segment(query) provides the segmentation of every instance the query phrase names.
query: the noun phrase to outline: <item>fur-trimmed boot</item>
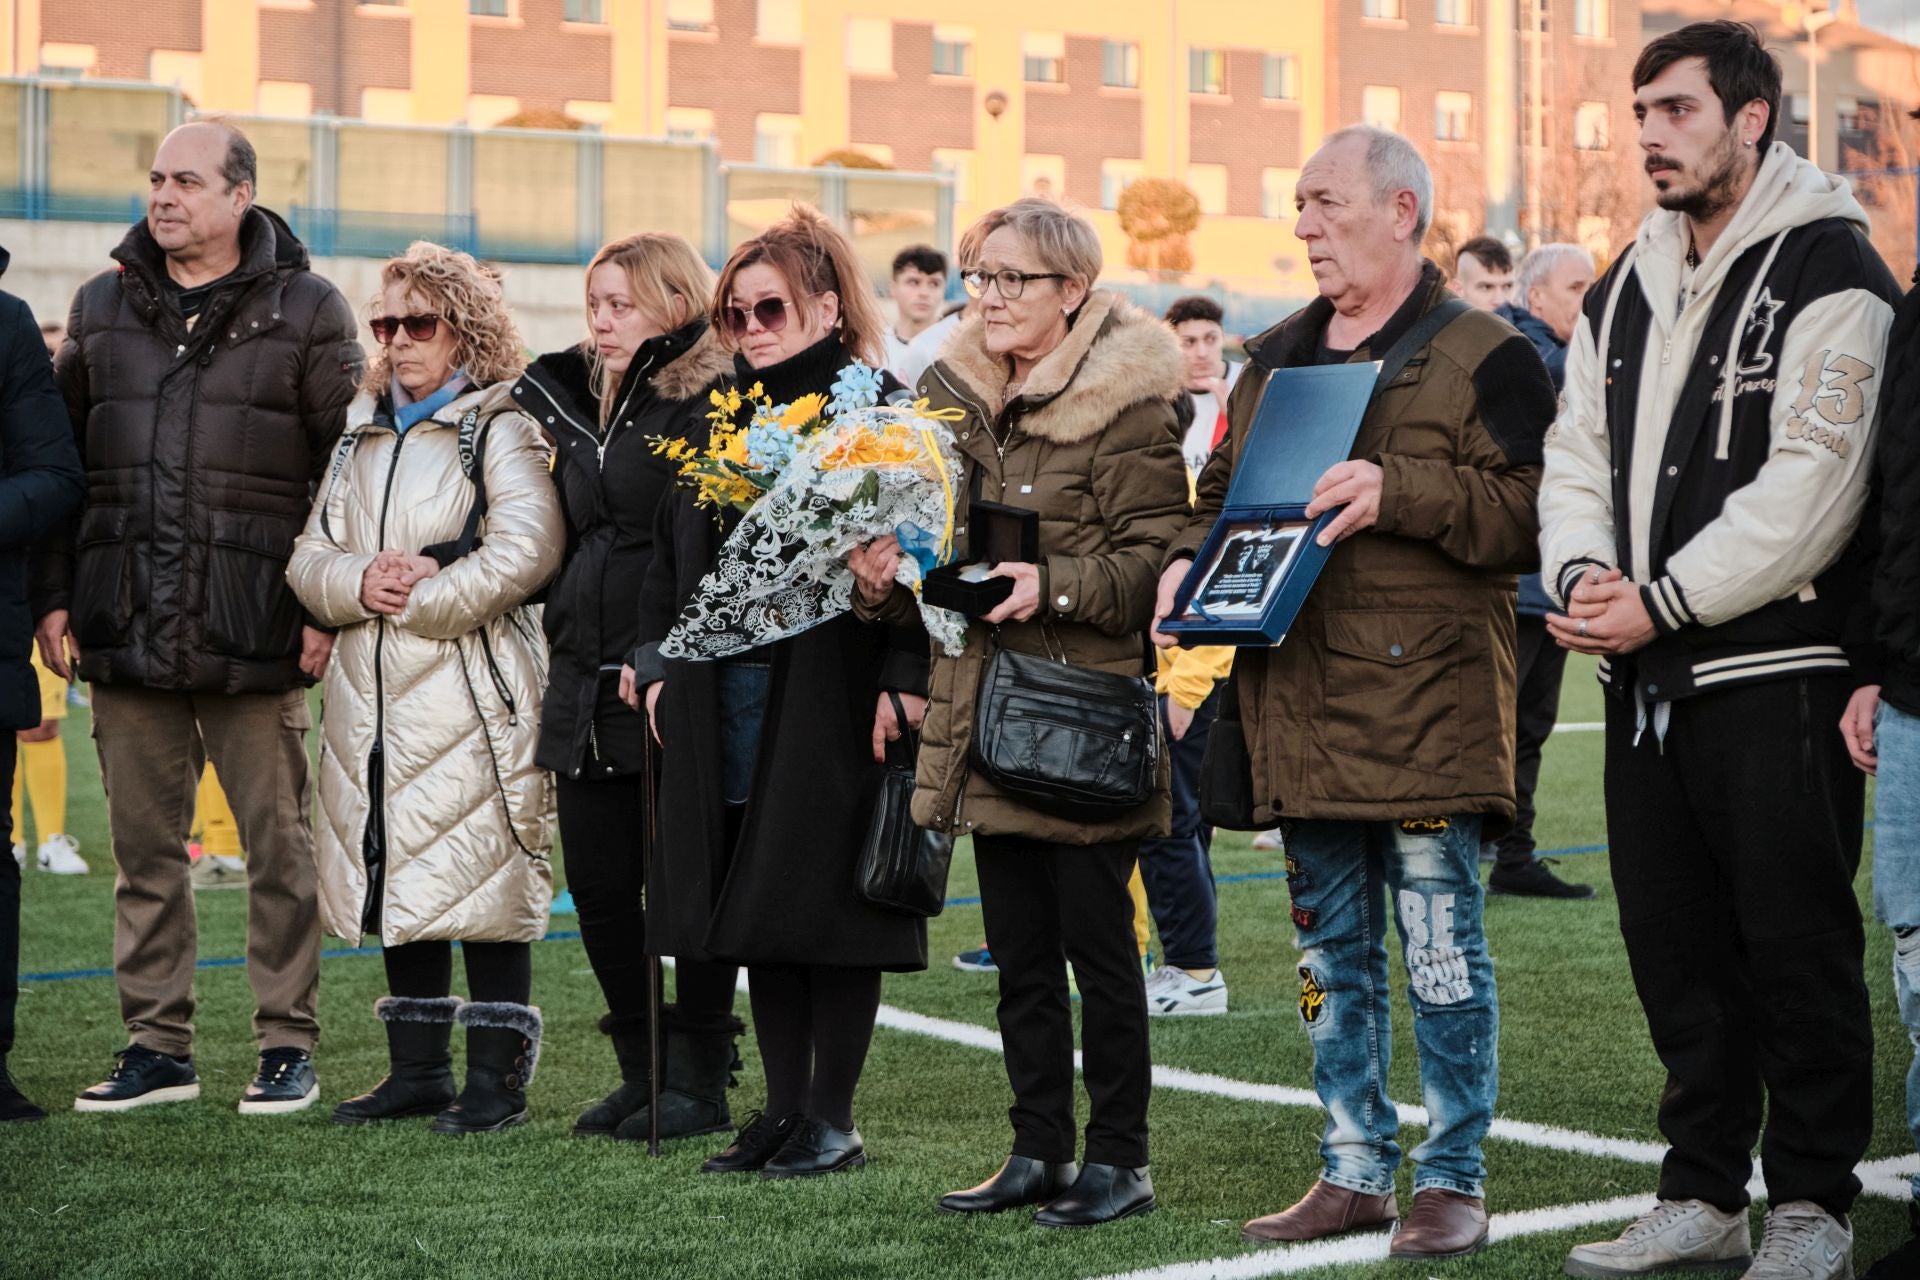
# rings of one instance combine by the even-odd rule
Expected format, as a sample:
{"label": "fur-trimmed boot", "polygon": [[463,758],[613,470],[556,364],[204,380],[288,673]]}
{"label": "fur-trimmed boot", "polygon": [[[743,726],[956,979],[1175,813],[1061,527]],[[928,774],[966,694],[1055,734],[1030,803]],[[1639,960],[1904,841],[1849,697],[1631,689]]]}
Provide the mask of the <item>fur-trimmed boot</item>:
{"label": "fur-trimmed boot", "polygon": [[458,1097],[434,1119],[432,1132],[453,1135],[498,1131],[523,1124],[529,1119],[525,1088],[533,1080],[541,1043],[542,1019],[539,1008],[508,1002],[466,1002],[459,1006],[455,1020],[467,1028],[467,1068],[465,1085]]}
{"label": "fur-trimmed boot", "polygon": [[[736,1039],[745,1032],[744,1022],[730,1014],[684,1015],[674,1003],[662,1006],[663,1050],[659,1103],[661,1111],[659,1137],[666,1139],[729,1131],[733,1128],[726,1090],[738,1083],[733,1073],[742,1068]],[[625,1141],[647,1142],[650,1112],[645,1102],[616,1128],[614,1138]]]}
{"label": "fur-trimmed boot", "polygon": [[384,997],[376,1001],[373,1011],[385,1024],[390,1056],[390,1071],[371,1091],[339,1103],[332,1115],[333,1123],[358,1126],[403,1117],[436,1114],[452,1100],[455,1092],[449,1049],[452,1023],[461,1000],[451,997]]}
{"label": "fur-trimmed boot", "polygon": [[644,1110],[648,1103],[651,1065],[645,1017],[617,1017],[609,1013],[600,1019],[599,1029],[611,1038],[622,1082],[615,1090],[580,1116],[573,1129],[574,1136],[607,1136],[613,1134],[620,1124],[636,1112]]}

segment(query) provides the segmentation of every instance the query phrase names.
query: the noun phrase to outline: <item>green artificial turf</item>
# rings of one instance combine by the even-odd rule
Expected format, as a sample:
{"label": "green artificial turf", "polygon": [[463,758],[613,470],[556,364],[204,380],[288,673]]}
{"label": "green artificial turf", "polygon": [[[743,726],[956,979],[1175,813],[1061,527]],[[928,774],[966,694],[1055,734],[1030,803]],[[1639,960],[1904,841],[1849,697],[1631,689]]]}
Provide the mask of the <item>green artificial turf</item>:
{"label": "green artificial turf", "polygon": [[[937,1195],[990,1174],[1006,1152],[1008,1089],[996,1054],[900,1031],[880,1029],[856,1107],[873,1162],[860,1173],[792,1185],[700,1176],[696,1165],[724,1140],[689,1139],[653,1162],[639,1146],[569,1138],[573,1116],[615,1082],[611,1052],[593,1025],[603,1008],[577,939],[535,947],[535,996],[548,1021],[531,1126],[502,1135],[453,1141],[428,1134],[424,1122],[349,1131],[326,1123],[330,1105],[372,1084],[384,1070],[384,1039],[369,1009],[384,988],[377,956],[332,957],[322,964],[321,1106],[290,1117],[239,1117],[233,1105],[252,1071],[251,996],[242,967],[203,968],[197,988],[201,1100],[106,1117],[67,1111],[72,1093],[103,1075],[124,1039],[110,978],[25,981],[12,1069],[26,1090],[55,1113],[46,1123],[0,1127],[0,1276],[309,1276],[958,1277],[1084,1277],[1244,1253],[1239,1224],[1290,1204],[1315,1178],[1320,1117],[1313,1110],[1159,1089],[1152,1103],[1153,1172],[1162,1209],[1144,1218],[1084,1233],[1045,1233],[1019,1213],[975,1221],[935,1214]],[[1593,903],[1490,900],[1487,920],[1501,996],[1501,1116],[1652,1142],[1660,1081],[1619,942],[1603,854],[1569,854],[1559,872],[1601,887]],[[1232,995],[1227,1017],[1153,1022],[1155,1062],[1244,1080],[1307,1087],[1311,1057],[1294,1010],[1298,987],[1280,860],[1224,833],[1216,843],[1223,964]],[[30,975],[111,965],[111,869],[97,775],[82,711],[69,722],[73,829],[95,869],[86,879],[27,874],[22,972]],[[1487,1150],[1494,1213],[1652,1193],[1652,1167],[1491,1141]],[[980,941],[978,907],[954,906],[932,923],[932,969],[887,980],[889,1005],[968,1024],[993,1025],[994,979],[953,970],[947,957]],[[1602,846],[1601,735],[1565,732],[1547,749],[1537,834],[1544,849]],[[1872,1158],[1909,1153],[1902,1096],[1908,1044],[1895,1016],[1885,930],[1869,928],[1868,966],[1879,1045]],[[1323,1268],[1316,1276],[1539,1278],[1556,1274],[1568,1245],[1614,1231],[1610,1226],[1514,1240],[1457,1263]],[[245,893],[221,890],[199,900],[203,958],[243,954]],[[1863,1265],[1905,1236],[1905,1205],[1864,1197],[1855,1216]],[[1397,958],[1394,1098],[1419,1102],[1416,1065]],[[1588,662],[1570,669],[1563,721],[1600,719]],[[736,1115],[758,1102],[758,1063],[749,1037]],[[972,863],[958,857],[950,893],[974,893]]]}

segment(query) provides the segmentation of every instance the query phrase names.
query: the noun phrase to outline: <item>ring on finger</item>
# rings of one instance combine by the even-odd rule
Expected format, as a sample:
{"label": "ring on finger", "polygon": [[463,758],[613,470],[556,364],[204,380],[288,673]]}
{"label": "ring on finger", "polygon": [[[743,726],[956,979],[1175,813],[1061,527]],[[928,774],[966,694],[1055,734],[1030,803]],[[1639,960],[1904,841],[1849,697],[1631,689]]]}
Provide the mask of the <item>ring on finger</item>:
{"label": "ring on finger", "polygon": [[1581,618],[1578,623],[1577,633],[1580,637],[1584,637],[1588,636],[1589,622],[1588,618]]}

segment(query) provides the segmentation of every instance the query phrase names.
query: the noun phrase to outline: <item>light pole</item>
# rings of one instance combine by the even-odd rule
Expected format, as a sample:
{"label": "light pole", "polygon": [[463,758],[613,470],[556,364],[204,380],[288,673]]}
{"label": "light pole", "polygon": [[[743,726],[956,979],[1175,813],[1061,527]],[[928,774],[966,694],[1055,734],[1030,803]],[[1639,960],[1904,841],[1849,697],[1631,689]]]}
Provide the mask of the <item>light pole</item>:
{"label": "light pole", "polygon": [[1797,26],[1805,33],[1807,39],[1808,93],[1808,133],[1807,160],[1818,168],[1821,127],[1818,92],[1818,32],[1838,19],[1839,15],[1832,7],[1814,9],[1804,4],[1791,2],[1782,5],[1782,18],[1790,27]]}

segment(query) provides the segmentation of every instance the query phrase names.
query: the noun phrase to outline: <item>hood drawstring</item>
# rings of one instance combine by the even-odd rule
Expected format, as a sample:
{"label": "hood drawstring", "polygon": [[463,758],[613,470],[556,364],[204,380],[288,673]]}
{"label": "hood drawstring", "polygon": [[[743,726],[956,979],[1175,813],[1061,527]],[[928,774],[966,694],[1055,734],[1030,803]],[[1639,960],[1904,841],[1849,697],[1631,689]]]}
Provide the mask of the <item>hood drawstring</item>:
{"label": "hood drawstring", "polygon": [[1765,285],[1767,276],[1785,239],[1792,229],[1787,227],[1774,236],[1767,252],[1745,295],[1741,309],[1735,315],[1722,374],[1721,411],[1715,456],[1716,460],[1727,460],[1729,456],[1734,400],[1739,384],[1739,356],[1740,348],[1755,301]]}

